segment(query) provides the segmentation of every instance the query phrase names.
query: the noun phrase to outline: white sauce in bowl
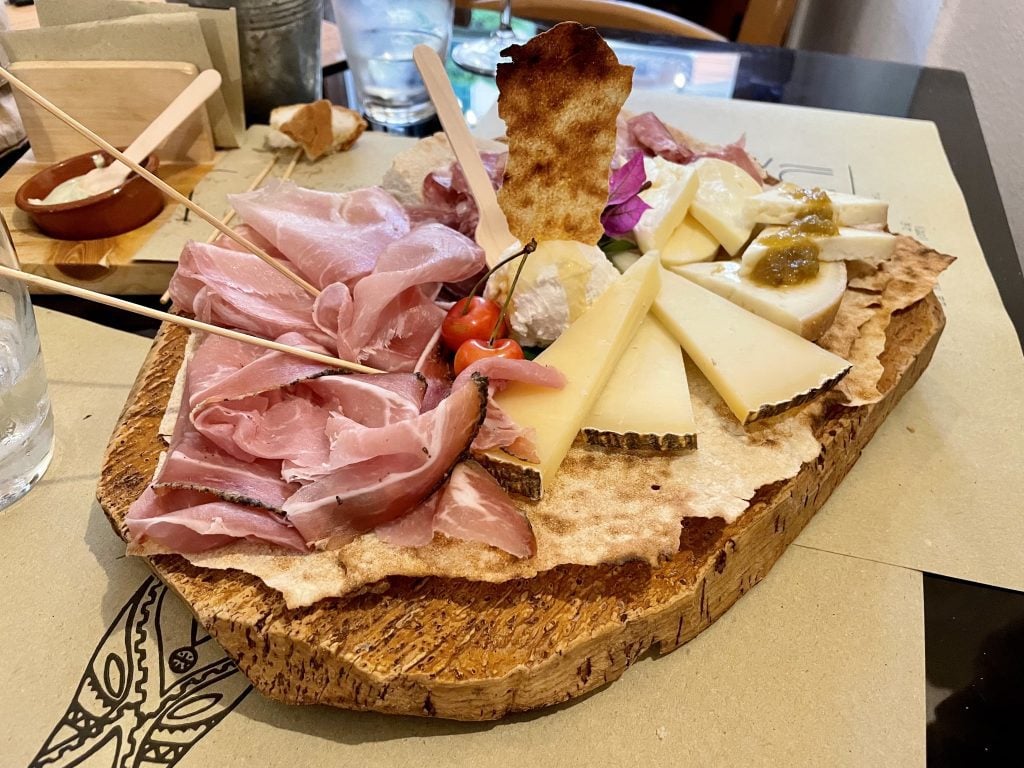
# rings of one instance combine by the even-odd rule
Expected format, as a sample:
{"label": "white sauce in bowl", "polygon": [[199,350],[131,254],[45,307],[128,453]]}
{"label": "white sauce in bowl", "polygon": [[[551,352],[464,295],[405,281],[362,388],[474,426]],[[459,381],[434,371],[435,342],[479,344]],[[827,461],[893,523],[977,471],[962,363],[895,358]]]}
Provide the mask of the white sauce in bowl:
{"label": "white sauce in bowl", "polygon": [[[51,190],[44,199],[29,198],[29,203],[36,205],[53,205],[78,201],[93,196],[99,192],[83,189],[82,182],[87,173],[67,179]],[[97,154],[92,157],[95,168],[105,167],[104,156]]]}

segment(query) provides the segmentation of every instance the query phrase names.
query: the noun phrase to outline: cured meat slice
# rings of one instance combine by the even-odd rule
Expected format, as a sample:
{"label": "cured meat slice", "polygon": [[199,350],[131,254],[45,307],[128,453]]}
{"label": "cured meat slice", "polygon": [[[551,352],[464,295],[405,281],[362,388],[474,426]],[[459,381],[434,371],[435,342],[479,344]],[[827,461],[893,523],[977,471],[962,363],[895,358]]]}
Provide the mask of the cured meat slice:
{"label": "cured meat slice", "polygon": [[499,548],[519,558],[532,557],[536,552],[536,539],[528,518],[514,504],[512,500],[491,476],[476,462],[468,461],[456,466],[442,494],[433,519],[433,530],[457,539],[479,542]]}
{"label": "cured meat slice", "polygon": [[483,376],[493,385],[501,387],[508,382],[515,381],[548,388],[562,388],[566,381],[564,375],[554,367],[523,359],[510,359],[498,357],[491,357],[478,360],[465,368],[456,379],[455,388],[459,387],[475,375]]}
{"label": "cured meat slice", "polygon": [[407,514],[394,520],[378,526],[374,529],[374,533],[385,542],[394,546],[420,547],[431,543],[434,532],[434,517],[440,497],[443,493],[443,489],[436,492]]}
{"label": "cured meat slice", "polygon": [[356,284],[352,294],[354,307],[351,326],[338,332],[351,348],[359,350],[359,358],[387,370],[412,370],[443,319],[444,311],[433,302],[442,283],[459,281],[478,273],[484,264],[483,253],[473,241],[447,227],[428,223],[388,246],[380,256],[374,273],[363,278]]}
{"label": "cured meat slice", "polygon": [[212,494],[226,500],[280,511],[285,500],[296,491],[296,486],[281,479],[279,463],[256,460],[246,462],[223,453],[198,433],[186,431],[169,449],[165,460],[152,485],[156,490],[167,488],[196,490]]}
{"label": "cured meat slice", "polygon": [[[422,189],[423,204],[409,208],[409,214],[414,223],[433,221],[443,224],[473,238],[479,219],[479,215],[475,201],[470,192],[467,180],[458,162],[453,162],[447,168],[429,173],[423,182]],[[504,152],[481,152],[480,156],[492,186],[497,191],[501,186],[508,154]]]}
{"label": "cured meat slice", "polygon": [[[649,155],[656,155],[672,162],[680,164],[687,164],[704,157],[721,159],[736,165],[749,174],[759,183],[764,182],[761,169],[745,150],[743,138],[731,144],[717,147],[703,146],[689,146],[676,135],[653,113],[647,112],[618,123],[617,150],[624,153],[629,146],[638,146]],[[621,136],[623,130],[627,132],[628,136]]]}
{"label": "cured meat slice", "polygon": [[271,182],[256,191],[228,196],[232,205],[244,221],[278,249],[308,280],[321,289],[335,282],[349,283],[373,271],[378,257],[386,246],[409,232],[410,221],[402,206],[384,190],[374,187],[343,193],[323,192],[299,187],[289,182]]}
{"label": "cured meat slice", "polygon": [[187,243],[179,258],[179,264],[169,284],[169,293],[176,306],[189,312],[202,321],[243,330],[266,338],[275,339],[288,332],[298,332],[322,343],[333,344],[333,339],[319,330],[312,320],[313,298],[288,279],[250,253],[192,241]]}
{"label": "cured meat slice", "polygon": [[398,422],[403,428],[392,433],[404,441],[389,445],[386,452],[364,461],[348,465],[296,491],[283,505],[287,517],[309,543],[341,538],[346,539],[397,518],[426,498],[443,483],[460,456],[468,449],[483,419],[486,402],[486,381],[478,377],[456,391],[435,409],[406,422]]}
{"label": "cured meat slice", "polygon": [[306,551],[305,543],[295,529],[281,517],[265,509],[244,506],[219,499],[211,495],[187,490],[177,490],[158,494],[151,488],[147,488],[131,506],[125,520],[131,541],[136,544],[145,539],[157,542],[174,552],[189,553],[206,551],[241,539],[280,546],[299,551]]}

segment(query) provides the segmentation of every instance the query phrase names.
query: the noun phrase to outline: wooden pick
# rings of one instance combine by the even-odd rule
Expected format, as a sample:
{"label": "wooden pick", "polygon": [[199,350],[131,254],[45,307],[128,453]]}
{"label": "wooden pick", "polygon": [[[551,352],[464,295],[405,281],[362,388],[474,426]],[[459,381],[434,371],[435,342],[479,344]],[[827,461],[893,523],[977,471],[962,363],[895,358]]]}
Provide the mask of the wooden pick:
{"label": "wooden pick", "polygon": [[156,176],[126,156],[112,145],[57,107],[40,94],[2,67],[0,67],[0,76],[4,77],[12,87],[21,92],[64,123],[130,168],[177,202],[185,206],[198,216],[240,245],[245,248],[314,297],[320,294],[319,290],[272,257],[262,249],[224,224],[214,216]]}
{"label": "wooden pick", "polygon": [[467,180],[468,185],[479,212],[479,222],[475,234],[476,241],[483,248],[488,266],[494,267],[503,255],[521,247],[518,240],[511,234],[506,218],[498,203],[496,195],[464,118],[442,62],[436,51],[425,44],[414,47],[413,56],[448,140]]}
{"label": "wooden pick", "polygon": [[184,326],[196,330],[203,331],[230,339],[293,355],[336,368],[353,372],[375,374],[383,372],[377,369],[262,338],[154,309],[96,292],[0,265],[0,275],[12,278],[21,282],[138,314],[147,317]]}

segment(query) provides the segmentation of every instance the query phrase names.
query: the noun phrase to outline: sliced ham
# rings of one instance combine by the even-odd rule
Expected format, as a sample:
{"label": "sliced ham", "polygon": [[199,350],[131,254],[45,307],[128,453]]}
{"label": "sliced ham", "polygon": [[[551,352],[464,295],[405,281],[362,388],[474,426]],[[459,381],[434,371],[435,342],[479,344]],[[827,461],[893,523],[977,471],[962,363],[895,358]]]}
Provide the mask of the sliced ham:
{"label": "sliced ham", "polygon": [[373,532],[381,539],[392,546],[419,547],[425,546],[431,543],[434,533],[434,517],[438,502],[443,492],[443,489],[436,492],[405,515],[376,527]]}
{"label": "sliced ham", "polygon": [[333,283],[350,283],[373,271],[378,257],[386,246],[409,232],[410,221],[402,206],[384,190],[375,187],[344,193],[323,192],[299,187],[289,182],[271,182],[256,191],[228,196],[231,203],[242,219],[275,247],[314,285],[323,288]]}
{"label": "sliced ham", "polygon": [[405,237],[389,245],[380,256],[375,271],[358,282],[352,292],[353,310],[351,327],[338,330],[353,349],[360,350],[359,357],[371,365],[389,370],[412,370],[444,317],[444,311],[433,302],[442,283],[465,279],[480,271],[484,263],[482,251],[473,241],[453,230],[438,224],[428,224],[418,228]]}
{"label": "sliced ham", "polygon": [[181,489],[157,495],[152,488],[147,488],[131,506],[124,521],[134,544],[149,539],[175,552],[190,553],[206,551],[239,540],[276,545],[299,551],[306,551],[305,543],[295,528],[281,517],[267,510],[228,502],[207,494]]}
{"label": "sliced ham", "polygon": [[459,457],[468,449],[483,419],[486,402],[486,382],[478,378],[451,395],[435,409],[403,424],[417,428],[395,430],[394,435],[409,442],[389,445],[386,453],[345,467],[298,490],[283,506],[286,515],[308,543],[350,538],[399,517],[425,499],[444,482]]}
{"label": "sliced ham", "polygon": [[284,502],[297,490],[297,486],[284,481],[280,474],[280,463],[258,460],[242,461],[219,450],[199,433],[186,431],[181,438],[170,446],[163,464],[156,476],[153,485],[157,490],[170,488],[202,491],[226,500],[280,511]]}
{"label": "sliced ham", "polygon": [[478,463],[467,461],[456,466],[442,495],[433,519],[433,530],[456,539],[475,541],[499,548],[518,558],[532,557],[536,552],[536,538],[528,519],[514,504],[509,496]]}

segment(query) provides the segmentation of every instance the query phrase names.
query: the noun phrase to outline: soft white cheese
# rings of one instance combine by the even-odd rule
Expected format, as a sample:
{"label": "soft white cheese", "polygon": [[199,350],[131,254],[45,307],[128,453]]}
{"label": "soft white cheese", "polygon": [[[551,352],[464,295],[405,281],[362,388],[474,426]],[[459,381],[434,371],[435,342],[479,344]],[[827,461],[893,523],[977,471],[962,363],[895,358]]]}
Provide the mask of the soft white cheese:
{"label": "soft white cheese", "polygon": [[697,190],[697,177],[692,167],[676,164],[658,157],[644,158],[645,173],[652,186],[640,193],[640,198],[652,207],[643,213],[634,230],[635,240],[643,253],[661,249],[686,216]]}
{"label": "soft white cheese", "polygon": [[750,237],[754,221],[744,213],[745,200],[761,191],[761,185],[736,165],[716,158],[703,158],[693,164],[699,179],[699,188],[689,211],[725,249],[731,255],[737,254]]}
{"label": "soft white cheese", "polygon": [[[751,197],[745,201],[744,210],[745,215],[757,223],[774,224],[790,224],[803,210],[807,204],[793,193],[798,189],[795,185],[781,184]],[[840,192],[826,191],[831,201],[837,224],[841,226],[883,226],[887,224],[888,203],[884,201]]]}
{"label": "soft white cheese", "polygon": [[[547,346],[560,336],[569,326],[593,304],[618,277],[619,273],[598,247],[572,241],[541,241],[527,260],[512,296],[508,318],[513,338],[525,346]],[[485,295],[500,303],[504,302],[520,261],[516,260],[497,271],[489,280]]]}
{"label": "soft white cheese", "polygon": [[[818,258],[822,262],[861,261],[876,266],[889,259],[895,250],[896,237],[889,233],[877,230],[865,230],[846,227],[840,227],[838,236],[806,235],[819,247]],[[767,227],[751,242],[742,255],[742,270],[744,274],[749,274],[756,264],[769,252],[769,247],[764,243],[767,237],[780,231],[780,227]]]}

